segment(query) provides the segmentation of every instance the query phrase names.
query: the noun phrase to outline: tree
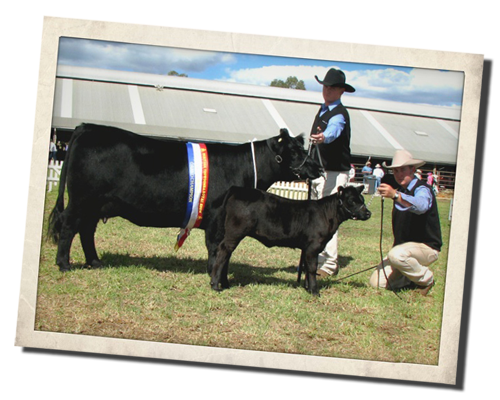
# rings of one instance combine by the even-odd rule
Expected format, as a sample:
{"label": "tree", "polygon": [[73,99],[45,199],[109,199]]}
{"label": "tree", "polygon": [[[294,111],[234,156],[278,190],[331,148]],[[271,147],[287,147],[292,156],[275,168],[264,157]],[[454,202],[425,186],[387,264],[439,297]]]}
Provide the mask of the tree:
{"label": "tree", "polygon": [[184,73],[180,74],[173,70],[167,73],[169,74],[166,75],[170,76],[187,77],[189,76],[185,74]]}
{"label": "tree", "polygon": [[289,76],[285,81],[278,79],[274,79],[270,84],[270,86],[278,87],[295,89],[302,90],[306,90],[306,88],[303,80],[299,81],[297,77],[293,76]]}

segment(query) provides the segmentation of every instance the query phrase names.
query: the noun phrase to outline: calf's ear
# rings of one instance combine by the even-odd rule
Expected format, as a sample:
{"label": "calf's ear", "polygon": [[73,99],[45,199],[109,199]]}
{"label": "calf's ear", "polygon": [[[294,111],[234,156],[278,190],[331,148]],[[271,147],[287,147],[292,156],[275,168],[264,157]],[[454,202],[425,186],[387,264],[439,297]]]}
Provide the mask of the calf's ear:
{"label": "calf's ear", "polygon": [[362,195],[363,190],[364,192],[364,187],[365,186],[361,185],[357,187],[357,189],[360,195],[361,193]]}

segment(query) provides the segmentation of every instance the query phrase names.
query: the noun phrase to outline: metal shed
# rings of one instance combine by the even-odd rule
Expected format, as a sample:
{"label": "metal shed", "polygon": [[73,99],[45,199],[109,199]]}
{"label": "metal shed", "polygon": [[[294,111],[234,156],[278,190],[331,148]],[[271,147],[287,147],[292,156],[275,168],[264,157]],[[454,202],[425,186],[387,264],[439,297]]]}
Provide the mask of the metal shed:
{"label": "metal shed", "polygon": [[[279,134],[279,128],[287,127],[292,134],[308,133],[318,107],[323,101],[321,93],[178,77],[78,67],[59,66],[57,72],[53,116],[53,128],[71,131],[82,122],[90,122],[120,127],[141,134],[157,137],[172,137],[190,140],[240,143],[267,138]],[[410,149],[414,156],[435,164],[456,165],[460,113],[460,108],[424,106],[361,98],[347,94],[341,99],[350,112],[352,129],[351,149],[353,156],[371,156],[375,158],[391,159],[396,148]]]}

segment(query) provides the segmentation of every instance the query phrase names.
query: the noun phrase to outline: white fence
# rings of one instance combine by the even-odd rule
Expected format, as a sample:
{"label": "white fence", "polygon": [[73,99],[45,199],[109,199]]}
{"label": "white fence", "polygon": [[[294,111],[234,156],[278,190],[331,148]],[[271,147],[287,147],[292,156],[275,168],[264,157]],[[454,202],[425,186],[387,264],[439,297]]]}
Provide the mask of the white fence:
{"label": "white fence", "polygon": [[284,197],[291,199],[300,200],[306,200],[308,195],[308,185],[303,182],[275,182],[268,190],[268,192]]}
{"label": "white fence", "polygon": [[47,191],[50,192],[58,185],[61,171],[63,163],[62,161],[58,161],[50,160],[49,165],[48,163],[47,185]]}

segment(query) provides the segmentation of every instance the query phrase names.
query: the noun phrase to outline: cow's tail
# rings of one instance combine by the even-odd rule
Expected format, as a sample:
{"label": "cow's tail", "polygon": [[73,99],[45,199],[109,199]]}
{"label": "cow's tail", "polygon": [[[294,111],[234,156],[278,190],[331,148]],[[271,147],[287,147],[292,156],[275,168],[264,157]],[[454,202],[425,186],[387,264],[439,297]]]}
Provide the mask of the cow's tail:
{"label": "cow's tail", "polygon": [[54,207],[49,217],[49,237],[56,243],[58,242],[62,226],[62,215],[64,208],[64,203],[65,187],[68,161],[68,157],[70,153],[69,149],[68,149],[63,165],[60,177],[58,188],[58,196]]}
{"label": "cow's tail", "polygon": [[72,145],[80,128],[79,126],[72,135],[65,158],[61,172],[58,188],[58,196],[54,207],[49,217],[49,223],[48,230],[49,236],[56,244],[59,240],[60,234],[61,233],[63,217],[62,214],[64,210],[64,199],[65,193],[67,172],[71,154],[72,152]]}

